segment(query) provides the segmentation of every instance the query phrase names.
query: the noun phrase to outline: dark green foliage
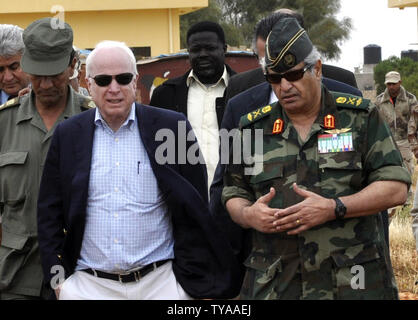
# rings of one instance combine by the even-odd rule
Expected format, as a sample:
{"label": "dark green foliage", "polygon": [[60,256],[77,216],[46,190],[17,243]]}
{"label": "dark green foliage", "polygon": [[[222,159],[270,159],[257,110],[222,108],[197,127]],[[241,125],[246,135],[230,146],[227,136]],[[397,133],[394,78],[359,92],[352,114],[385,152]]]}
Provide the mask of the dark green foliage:
{"label": "dark green foliage", "polygon": [[384,82],[385,78],[385,74],[390,71],[397,71],[401,74],[402,84],[406,90],[417,96],[418,92],[418,63],[407,57],[401,59],[397,57],[393,56],[377,64],[374,70],[374,78],[376,85],[377,94],[379,94],[385,90],[385,86]]}
{"label": "dark green foliage", "polygon": [[181,17],[181,47],[185,49],[186,45],[185,36],[189,27],[196,22],[203,20],[215,21],[221,24],[225,31],[227,43],[231,46],[235,46],[244,45],[250,48],[253,38],[255,24],[264,17],[281,8],[290,8],[303,14],[305,21],[305,27],[309,34],[312,41],[317,47],[324,58],[335,59],[339,57],[340,53],[340,45],[344,40],[348,39],[351,26],[351,19],[346,17],[341,20],[337,20],[336,15],[340,9],[340,0],[334,0],[229,0],[209,0],[209,7],[188,14]]}

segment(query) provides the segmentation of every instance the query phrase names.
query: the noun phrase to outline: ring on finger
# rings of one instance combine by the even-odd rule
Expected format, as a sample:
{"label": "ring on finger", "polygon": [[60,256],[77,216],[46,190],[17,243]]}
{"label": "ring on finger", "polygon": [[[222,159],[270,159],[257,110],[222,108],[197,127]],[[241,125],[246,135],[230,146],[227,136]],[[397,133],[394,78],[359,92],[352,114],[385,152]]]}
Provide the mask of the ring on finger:
{"label": "ring on finger", "polygon": [[297,219],[296,222],[297,225],[301,224],[300,223],[300,219]]}

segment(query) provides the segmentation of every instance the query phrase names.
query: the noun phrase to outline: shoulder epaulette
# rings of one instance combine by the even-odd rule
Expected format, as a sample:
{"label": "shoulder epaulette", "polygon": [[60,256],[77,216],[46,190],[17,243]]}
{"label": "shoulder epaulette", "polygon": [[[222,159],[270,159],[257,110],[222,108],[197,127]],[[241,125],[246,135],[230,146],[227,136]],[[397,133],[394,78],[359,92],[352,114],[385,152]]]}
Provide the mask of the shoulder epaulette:
{"label": "shoulder epaulette", "polygon": [[369,110],[370,101],[369,99],[365,99],[361,97],[344,93],[336,92],[332,92],[333,97],[337,107],[339,107],[353,109],[365,110],[365,111]]}
{"label": "shoulder epaulette", "polygon": [[7,102],[2,105],[0,105],[0,110],[3,110],[8,108],[11,107],[20,105],[20,98],[18,97],[12,99],[7,101]]}
{"label": "shoulder epaulette", "polygon": [[268,105],[263,107],[249,113],[241,117],[240,122],[241,127],[244,127],[261,119],[268,115],[271,111],[272,109],[272,105]]}

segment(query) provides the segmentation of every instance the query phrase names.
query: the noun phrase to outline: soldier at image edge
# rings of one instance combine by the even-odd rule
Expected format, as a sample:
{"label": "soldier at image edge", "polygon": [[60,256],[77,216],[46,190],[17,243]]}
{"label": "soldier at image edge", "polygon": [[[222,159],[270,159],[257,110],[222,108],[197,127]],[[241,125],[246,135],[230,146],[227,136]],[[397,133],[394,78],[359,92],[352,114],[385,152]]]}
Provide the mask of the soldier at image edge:
{"label": "soldier at image edge", "polygon": [[32,23],[22,32],[25,49],[20,62],[23,71],[28,74],[33,87],[28,94],[15,98],[0,106],[0,211],[2,218],[2,240],[0,248],[0,300],[26,300],[50,298],[53,292],[43,285],[43,277],[41,265],[37,232],[37,201],[42,170],[53,132],[57,124],[74,115],[95,106],[90,100],[74,92],[69,84],[69,78],[73,74],[75,65],[72,28],[66,23],[62,23],[63,28],[53,28],[52,18],[43,18]]}

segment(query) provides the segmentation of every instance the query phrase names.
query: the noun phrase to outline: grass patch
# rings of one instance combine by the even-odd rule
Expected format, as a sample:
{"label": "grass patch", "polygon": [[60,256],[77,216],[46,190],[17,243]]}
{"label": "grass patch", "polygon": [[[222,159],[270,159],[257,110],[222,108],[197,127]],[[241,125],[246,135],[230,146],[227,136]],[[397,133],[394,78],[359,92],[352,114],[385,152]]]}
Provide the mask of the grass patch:
{"label": "grass patch", "polygon": [[[411,187],[412,198],[410,200],[410,205],[402,207],[401,209],[396,212],[390,223],[389,232],[390,251],[392,264],[398,287],[400,293],[410,293],[414,294],[414,299],[418,299],[418,254],[416,250],[416,243],[412,231],[412,219],[410,212],[412,206],[416,185],[418,173],[418,166],[415,166],[415,169],[412,178],[413,183]],[[400,294],[401,298],[402,300],[402,294]]]}

